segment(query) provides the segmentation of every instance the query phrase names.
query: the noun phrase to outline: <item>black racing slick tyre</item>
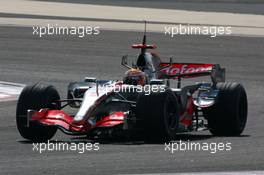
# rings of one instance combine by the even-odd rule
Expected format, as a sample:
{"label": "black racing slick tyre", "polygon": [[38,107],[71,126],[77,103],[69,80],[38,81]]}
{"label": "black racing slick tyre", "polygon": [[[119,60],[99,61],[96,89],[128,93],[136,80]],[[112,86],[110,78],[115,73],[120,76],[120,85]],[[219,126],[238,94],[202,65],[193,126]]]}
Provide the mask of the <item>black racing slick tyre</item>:
{"label": "black racing slick tyre", "polygon": [[208,109],[207,108],[204,112],[205,117],[208,119],[208,126],[210,131],[213,135],[220,136],[236,136],[240,135],[243,131],[246,125],[248,108],[246,91],[242,85],[238,83],[218,83],[217,88],[219,92],[218,96],[214,105]]}
{"label": "black racing slick tyre", "polygon": [[60,99],[59,93],[57,91],[53,86],[45,86],[40,84],[36,84],[32,86],[26,86],[22,91],[19,97],[17,105],[16,114],[16,121],[17,127],[19,132],[22,137],[31,141],[38,142],[42,141],[46,141],[52,138],[55,134],[57,130],[57,128],[53,126],[46,126],[39,124],[35,122],[30,122],[28,127],[27,125],[26,127],[27,121],[27,110],[30,109],[34,110],[38,110],[42,108],[55,109],[59,108],[60,107],[52,102],[54,102]]}
{"label": "black racing slick tyre", "polygon": [[142,119],[142,124],[144,140],[148,142],[164,142],[172,140],[175,136],[178,128],[179,122],[179,116],[178,103],[176,98],[173,92],[169,88],[164,92],[150,93],[152,94],[148,95],[143,94],[139,95],[136,106],[136,114],[137,118]]}

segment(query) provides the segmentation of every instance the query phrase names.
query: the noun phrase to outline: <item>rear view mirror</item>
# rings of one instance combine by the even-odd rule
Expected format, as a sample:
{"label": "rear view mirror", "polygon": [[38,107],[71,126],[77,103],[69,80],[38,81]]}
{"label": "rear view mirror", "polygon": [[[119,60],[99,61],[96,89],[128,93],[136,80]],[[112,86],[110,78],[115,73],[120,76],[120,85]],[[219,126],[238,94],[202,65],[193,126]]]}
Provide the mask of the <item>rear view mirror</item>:
{"label": "rear view mirror", "polygon": [[128,65],[127,61],[127,57],[129,56],[126,55],[122,57],[121,65],[129,69],[133,68],[132,67]]}

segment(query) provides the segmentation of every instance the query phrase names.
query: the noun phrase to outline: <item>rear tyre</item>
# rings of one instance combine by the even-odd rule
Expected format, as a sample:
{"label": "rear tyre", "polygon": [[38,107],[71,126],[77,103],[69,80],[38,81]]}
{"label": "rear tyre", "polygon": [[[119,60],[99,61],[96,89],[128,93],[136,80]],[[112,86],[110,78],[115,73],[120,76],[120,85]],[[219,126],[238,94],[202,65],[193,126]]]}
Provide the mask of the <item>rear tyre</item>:
{"label": "rear tyre", "polygon": [[40,84],[36,84],[32,86],[26,86],[21,93],[18,100],[16,112],[16,121],[18,130],[21,136],[26,139],[33,141],[46,141],[52,138],[55,134],[57,130],[57,128],[53,126],[45,126],[31,121],[29,127],[26,127],[27,119],[26,117],[28,108],[29,109],[36,110],[38,110],[42,108],[57,109],[59,106],[53,103],[54,102],[60,99],[59,93],[57,91],[53,86],[45,86]]}
{"label": "rear tyre", "polygon": [[146,142],[164,142],[172,140],[175,136],[178,128],[179,122],[179,113],[177,100],[174,94],[171,90],[168,89],[164,92],[152,93],[149,95],[141,94],[138,99],[137,104],[136,114],[137,118],[143,119],[142,120],[143,135]]}
{"label": "rear tyre", "polygon": [[216,102],[213,106],[203,112],[205,116],[208,120],[208,126],[210,131],[213,135],[222,136],[236,136],[240,135],[243,131],[245,127],[247,119],[247,113],[248,109],[247,100],[247,96],[244,88],[241,84],[235,83],[218,83],[217,88],[219,92]]}

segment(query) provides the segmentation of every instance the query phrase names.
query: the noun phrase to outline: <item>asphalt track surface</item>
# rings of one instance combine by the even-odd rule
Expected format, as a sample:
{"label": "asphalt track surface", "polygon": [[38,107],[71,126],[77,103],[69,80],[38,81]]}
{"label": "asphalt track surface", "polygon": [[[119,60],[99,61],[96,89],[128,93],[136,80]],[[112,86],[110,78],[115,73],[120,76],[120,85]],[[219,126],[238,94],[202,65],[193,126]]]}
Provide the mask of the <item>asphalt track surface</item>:
{"label": "asphalt track surface", "polygon": [[[249,111],[247,127],[241,137],[212,137],[208,131],[197,132],[179,136],[177,141],[182,140],[200,143],[204,142],[211,143],[232,142],[232,150],[213,154],[206,151],[177,151],[172,154],[164,150],[164,144],[147,144],[129,141],[125,142],[101,142],[99,151],[86,152],[82,154],[72,151],[61,152],[57,151],[40,153],[32,151],[33,146],[19,135],[15,125],[15,117],[16,101],[0,102],[0,174],[71,174],[75,173],[96,174],[151,173],[201,172],[259,170],[264,170],[264,126],[263,110],[264,95],[263,91],[264,83],[264,52],[263,48],[264,38],[238,37],[218,37],[214,39],[204,36],[180,36],[171,38],[162,34],[150,34],[149,42],[158,43],[158,50],[163,59],[167,59],[171,55],[175,55],[178,62],[199,62],[218,63],[227,68],[227,80],[241,82],[246,87],[249,103]],[[130,45],[141,41],[142,33],[132,32],[102,31],[100,35],[83,38],[65,37],[48,37],[40,38],[32,35],[32,28],[12,27],[0,27],[0,80],[25,84],[31,84],[40,81],[44,83],[55,85],[60,92],[62,97],[66,96],[66,87],[69,82],[81,80],[85,76],[95,76],[102,79],[117,79],[121,77],[125,69],[120,66],[120,56],[127,54],[132,57],[137,55],[137,50],[130,49]],[[53,139],[64,142],[86,142],[85,139],[68,136],[58,132]]]}

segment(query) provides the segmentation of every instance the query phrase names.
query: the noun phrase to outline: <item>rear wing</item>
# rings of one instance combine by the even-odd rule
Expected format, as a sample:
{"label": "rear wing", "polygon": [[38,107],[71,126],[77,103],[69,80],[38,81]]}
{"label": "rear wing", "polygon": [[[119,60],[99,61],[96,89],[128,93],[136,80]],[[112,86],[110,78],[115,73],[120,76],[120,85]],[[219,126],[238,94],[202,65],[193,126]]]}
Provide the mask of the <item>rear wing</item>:
{"label": "rear wing", "polygon": [[210,64],[192,63],[160,63],[160,69],[159,73],[158,78],[163,79],[172,79],[189,78],[205,76],[211,76],[212,81],[215,83],[220,82],[224,82],[225,80],[225,68],[221,68],[219,64]]}

